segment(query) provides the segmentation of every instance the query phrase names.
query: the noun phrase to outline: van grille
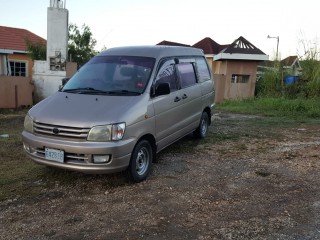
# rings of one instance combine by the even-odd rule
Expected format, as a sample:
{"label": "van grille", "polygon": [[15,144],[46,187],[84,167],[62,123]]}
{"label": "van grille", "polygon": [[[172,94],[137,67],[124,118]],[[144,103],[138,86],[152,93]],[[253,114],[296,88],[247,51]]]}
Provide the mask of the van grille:
{"label": "van grille", "polygon": [[[68,163],[87,163],[91,162],[91,155],[84,154],[80,154],[65,152],[64,155],[64,161]],[[31,153],[35,156],[45,159],[45,149],[43,148],[38,148],[32,147],[31,149]]]}
{"label": "van grille", "polygon": [[37,122],[34,122],[33,126],[34,130],[34,133],[41,135],[45,135],[49,136],[58,137],[72,138],[81,139],[86,139],[90,130],[90,128],[82,128],[70,127],[54,125]]}

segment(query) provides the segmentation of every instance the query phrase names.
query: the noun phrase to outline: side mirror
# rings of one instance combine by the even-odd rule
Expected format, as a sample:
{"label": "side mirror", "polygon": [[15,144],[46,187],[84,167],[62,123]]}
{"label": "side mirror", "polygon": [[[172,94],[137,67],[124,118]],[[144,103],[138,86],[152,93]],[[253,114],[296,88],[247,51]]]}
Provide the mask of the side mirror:
{"label": "side mirror", "polygon": [[65,77],[67,78],[63,78],[62,81],[62,85],[59,86],[59,91],[61,91],[64,86],[69,80],[71,78]]}
{"label": "side mirror", "polygon": [[70,78],[66,77],[68,78],[63,78],[62,81],[62,86],[63,86],[68,82]]}
{"label": "side mirror", "polygon": [[170,84],[168,83],[161,83],[157,85],[155,89],[155,96],[165,95],[170,94]]}

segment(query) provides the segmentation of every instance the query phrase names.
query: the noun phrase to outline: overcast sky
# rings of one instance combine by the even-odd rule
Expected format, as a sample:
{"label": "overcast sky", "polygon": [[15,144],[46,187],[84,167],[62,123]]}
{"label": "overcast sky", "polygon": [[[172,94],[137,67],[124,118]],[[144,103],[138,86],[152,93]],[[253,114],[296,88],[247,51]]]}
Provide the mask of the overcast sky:
{"label": "overcast sky", "polygon": [[[97,50],[101,50],[104,46],[108,48],[129,45],[153,45],[165,40],[192,45],[206,37],[210,37],[219,44],[230,44],[241,35],[272,58],[276,55],[277,40],[273,38],[267,39],[268,35],[275,37],[279,36],[279,55],[284,58],[290,55],[302,54],[300,40],[310,47],[319,44],[320,30],[320,19],[319,14],[320,2],[313,0],[294,0],[288,1],[272,0],[162,0],[63,0],[69,12],[69,23],[73,23],[79,26],[85,24],[90,27],[93,36],[97,41]],[[46,39],[47,29],[47,9],[50,4],[50,0],[0,0],[1,11],[0,18],[0,25],[26,29]]]}

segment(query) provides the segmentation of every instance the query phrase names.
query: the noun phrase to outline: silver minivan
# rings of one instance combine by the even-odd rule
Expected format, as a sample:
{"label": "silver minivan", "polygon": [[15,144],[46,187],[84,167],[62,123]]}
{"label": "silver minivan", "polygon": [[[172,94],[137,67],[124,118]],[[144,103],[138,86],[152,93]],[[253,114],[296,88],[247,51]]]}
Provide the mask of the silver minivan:
{"label": "silver minivan", "polygon": [[94,57],[86,64],[55,94],[45,99],[31,108],[25,118],[23,136],[23,146],[28,156],[35,162],[49,166],[95,174],[126,171],[128,178],[136,183],[146,179],[150,171],[152,162],[158,152],[179,139],[191,133],[200,138],[204,138],[207,134],[214,108],[214,87],[213,78],[202,50],[190,47],[156,46],[138,46],[113,48],[107,50]]}

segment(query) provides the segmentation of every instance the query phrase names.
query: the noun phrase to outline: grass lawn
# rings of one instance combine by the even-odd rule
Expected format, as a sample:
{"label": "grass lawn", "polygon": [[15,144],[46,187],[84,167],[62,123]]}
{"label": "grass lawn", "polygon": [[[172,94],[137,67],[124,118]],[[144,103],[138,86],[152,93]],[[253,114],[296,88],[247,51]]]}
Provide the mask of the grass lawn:
{"label": "grass lawn", "polygon": [[[7,134],[10,136],[5,138],[0,138],[0,201],[46,195],[48,190],[57,186],[63,186],[71,189],[75,185],[83,186],[83,191],[89,188],[86,183],[90,182],[94,182],[96,187],[109,187],[128,184],[124,177],[122,177],[117,174],[106,177],[102,175],[87,175],[80,173],[49,168],[35,163],[26,156],[23,150],[21,131],[23,131],[23,123],[27,110],[11,111],[6,111],[0,110],[0,135]],[[239,141],[242,139],[260,138],[271,139],[281,139],[281,134],[278,133],[277,129],[284,129],[303,124],[320,124],[319,118],[313,118],[285,116],[268,117],[269,113],[264,111],[264,116],[250,118],[244,118],[240,120],[231,120],[214,122],[206,139],[199,141],[191,137],[187,137],[165,149],[160,155],[170,153],[174,154],[185,153],[194,153],[194,149],[200,145],[202,149],[210,148],[214,145],[226,144],[231,141]],[[230,110],[238,112],[248,112],[252,114],[262,114],[263,112],[259,111],[245,111],[240,109],[250,109],[249,106],[253,102],[247,101],[244,105],[243,102],[233,103],[228,102],[217,106],[216,112]],[[245,150],[246,146],[239,144],[239,149]]]}

